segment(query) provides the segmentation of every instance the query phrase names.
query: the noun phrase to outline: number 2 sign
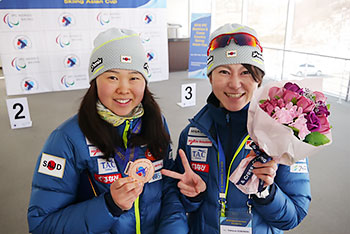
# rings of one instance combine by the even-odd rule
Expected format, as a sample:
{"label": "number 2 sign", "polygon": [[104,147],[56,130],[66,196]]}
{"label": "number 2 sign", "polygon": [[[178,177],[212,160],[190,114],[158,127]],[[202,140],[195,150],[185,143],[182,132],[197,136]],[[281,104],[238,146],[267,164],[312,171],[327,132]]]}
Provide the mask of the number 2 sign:
{"label": "number 2 sign", "polygon": [[8,111],[11,127],[13,129],[29,127],[33,126],[32,125],[32,120],[31,122],[27,98],[25,97],[21,98],[9,99],[6,100],[7,104]]}

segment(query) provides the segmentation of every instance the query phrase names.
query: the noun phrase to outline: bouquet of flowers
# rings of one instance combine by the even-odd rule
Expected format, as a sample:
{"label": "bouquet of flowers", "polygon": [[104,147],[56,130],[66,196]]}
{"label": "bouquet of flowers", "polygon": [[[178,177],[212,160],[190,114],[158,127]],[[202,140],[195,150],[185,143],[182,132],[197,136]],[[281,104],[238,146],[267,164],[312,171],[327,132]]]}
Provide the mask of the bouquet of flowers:
{"label": "bouquet of flowers", "polygon": [[[272,158],[279,164],[291,165],[298,161],[306,158],[332,142],[331,131],[331,127],[328,120],[330,114],[329,107],[326,103],[326,98],[322,92],[314,91],[306,87],[316,87],[315,81],[305,80],[301,81],[270,83],[256,90],[251,101],[248,113],[248,131],[255,144],[253,148],[255,152],[259,152],[255,158],[251,157],[245,158],[229,178],[237,187],[246,194],[255,193],[263,188],[260,183],[260,187],[257,177],[248,171],[253,168],[252,164],[256,161],[266,162]],[[250,178],[248,179],[247,172]]]}

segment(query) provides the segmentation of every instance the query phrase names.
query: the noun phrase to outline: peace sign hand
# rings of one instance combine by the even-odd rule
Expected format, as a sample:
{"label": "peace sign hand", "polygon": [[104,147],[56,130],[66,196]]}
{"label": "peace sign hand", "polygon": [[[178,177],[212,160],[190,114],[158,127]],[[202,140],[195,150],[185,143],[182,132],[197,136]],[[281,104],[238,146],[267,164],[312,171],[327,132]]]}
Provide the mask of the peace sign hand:
{"label": "peace sign hand", "polygon": [[180,190],[181,193],[188,197],[194,197],[198,195],[200,193],[205,191],[206,189],[206,184],[199,175],[194,172],[191,168],[187,159],[185,152],[181,149],[180,148],[179,153],[185,172],[182,174],[170,170],[164,169],[162,169],[161,172],[164,175],[175,179],[179,179],[179,181],[177,185]]}

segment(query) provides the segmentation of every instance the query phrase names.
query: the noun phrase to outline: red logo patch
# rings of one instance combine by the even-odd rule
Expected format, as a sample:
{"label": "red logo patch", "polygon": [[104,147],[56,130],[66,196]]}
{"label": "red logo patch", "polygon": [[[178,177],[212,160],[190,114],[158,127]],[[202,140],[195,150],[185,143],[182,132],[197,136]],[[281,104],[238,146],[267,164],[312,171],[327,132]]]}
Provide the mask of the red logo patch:
{"label": "red logo patch", "polygon": [[197,163],[191,162],[191,166],[193,170],[201,172],[205,172],[208,173],[209,171],[209,164]]}
{"label": "red logo patch", "polygon": [[110,184],[117,180],[118,179],[122,177],[120,173],[116,173],[116,174],[107,175],[103,175],[95,174],[94,176],[96,180],[102,183],[106,184]]}

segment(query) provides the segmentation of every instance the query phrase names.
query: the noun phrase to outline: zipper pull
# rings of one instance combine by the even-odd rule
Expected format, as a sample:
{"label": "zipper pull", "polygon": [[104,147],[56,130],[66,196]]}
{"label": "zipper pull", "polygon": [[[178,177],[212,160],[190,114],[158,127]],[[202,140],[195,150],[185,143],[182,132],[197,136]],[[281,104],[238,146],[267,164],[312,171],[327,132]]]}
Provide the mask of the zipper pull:
{"label": "zipper pull", "polygon": [[230,117],[229,113],[226,113],[226,122],[228,125],[230,121]]}

